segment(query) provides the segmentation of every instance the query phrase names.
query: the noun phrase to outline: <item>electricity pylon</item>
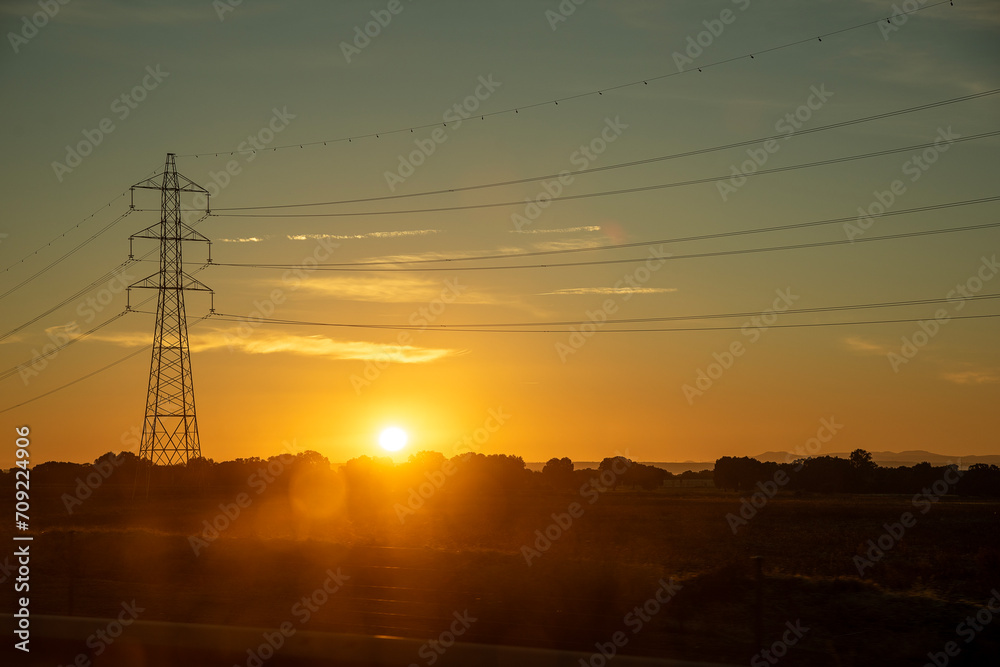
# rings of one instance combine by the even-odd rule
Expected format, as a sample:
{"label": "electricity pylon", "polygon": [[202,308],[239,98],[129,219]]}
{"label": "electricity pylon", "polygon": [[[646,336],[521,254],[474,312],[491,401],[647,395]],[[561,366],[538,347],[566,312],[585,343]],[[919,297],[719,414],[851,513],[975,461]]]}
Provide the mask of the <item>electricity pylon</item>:
{"label": "electricity pylon", "polygon": [[181,220],[181,193],[209,194],[205,189],[177,173],[174,154],[168,152],[163,172],[132,186],[133,196],[135,188],[161,190],[161,221],[131,236],[130,243],[137,238],[160,240],[159,271],[133,284],[128,287],[158,289],[158,299],[144,422],[139,457],[153,464],[169,464],[185,463],[192,458],[201,456],[184,300],[184,290],[212,292],[209,288],[183,271],[182,246],[184,241],[211,241]]}

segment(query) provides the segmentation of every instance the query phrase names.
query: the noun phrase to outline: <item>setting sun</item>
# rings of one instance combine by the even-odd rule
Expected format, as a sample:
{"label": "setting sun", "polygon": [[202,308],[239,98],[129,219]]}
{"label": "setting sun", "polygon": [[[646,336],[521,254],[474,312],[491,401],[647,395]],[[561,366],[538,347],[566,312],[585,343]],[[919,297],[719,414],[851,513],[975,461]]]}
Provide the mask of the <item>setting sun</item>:
{"label": "setting sun", "polygon": [[408,436],[405,431],[397,427],[390,427],[383,430],[379,437],[379,443],[382,448],[391,452],[397,452],[404,448],[408,440]]}

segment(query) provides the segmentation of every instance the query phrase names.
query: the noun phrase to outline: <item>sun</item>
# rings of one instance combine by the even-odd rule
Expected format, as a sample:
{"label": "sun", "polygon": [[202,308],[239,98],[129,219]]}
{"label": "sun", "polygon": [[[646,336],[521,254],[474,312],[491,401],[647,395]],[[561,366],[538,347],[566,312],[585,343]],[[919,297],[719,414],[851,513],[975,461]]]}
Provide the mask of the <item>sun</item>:
{"label": "sun", "polygon": [[396,427],[390,427],[383,430],[379,436],[379,443],[381,447],[387,451],[393,452],[397,452],[403,449],[406,445],[408,440],[408,436],[406,432],[400,428]]}

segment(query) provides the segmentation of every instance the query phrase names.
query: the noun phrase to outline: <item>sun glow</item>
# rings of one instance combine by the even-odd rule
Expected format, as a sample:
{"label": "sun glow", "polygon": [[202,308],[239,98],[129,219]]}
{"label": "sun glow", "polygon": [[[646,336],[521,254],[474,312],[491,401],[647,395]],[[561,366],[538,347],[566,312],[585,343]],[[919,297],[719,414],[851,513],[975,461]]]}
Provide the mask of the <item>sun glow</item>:
{"label": "sun glow", "polygon": [[379,437],[379,443],[382,448],[390,452],[397,452],[401,450],[406,446],[408,439],[407,433],[403,430],[397,427],[390,427],[383,430]]}

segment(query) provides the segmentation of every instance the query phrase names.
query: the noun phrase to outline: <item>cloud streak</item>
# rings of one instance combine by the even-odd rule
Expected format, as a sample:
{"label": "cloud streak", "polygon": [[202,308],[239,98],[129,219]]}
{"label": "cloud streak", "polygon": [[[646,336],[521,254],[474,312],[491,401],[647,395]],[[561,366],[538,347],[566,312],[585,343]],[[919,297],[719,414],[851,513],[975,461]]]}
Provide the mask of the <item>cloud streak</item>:
{"label": "cloud streak", "polygon": [[288,235],[288,240],[318,240],[316,239],[349,240],[386,239],[430,235],[442,233],[442,230],[432,229],[424,229],[420,230],[386,231],[379,231],[348,235],[324,234],[310,234]]}
{"label": "cloud streak", "polygon": [[[317,335],[308,336],[296,335],[270,335],[256,334],[252,337],[243,338],[224,332],[198,334],[190,337],[190,350],[195,353],[222,349],[244,352],[248,354],[289,354],[325,358],[329,360],[369,360],[408,364],[431,363],[449,357],[465,354],[465,350],[449,348],[426,348],[409,345],[395,345],[360,341],[340,340]],[[149,344],[149,334],[133,333],[94,335],[94,339],[125,347],[137,347]]]}
{"label": "cloud streak", "polygon": [[870,341],[858,336],[853,336],[843,339],[844,344],[851,349],[856,351],[877,354],[887,354],[890,350],[886,346]]}
{"label": "cloud streak", "polygon": [[591,225],[587,226],[581,226],[568,228],[554,229],[520,229],[508,230],[509,233],[526,234],[552,234],[565,233],[594,232],[601,231],[602,227],[598,225]]}
{"label": "cloud streak", "polygon": [[614,295],[639,294],[652,294],[676,292],[677,288],[630,287],[577,287],[575,288],[566,288],[548,292],[540,293],[540,295]]}
{"label": "cloud streak", "polygon": [[991,384],[1000,382],[1000,373],[992,370],[968,370],[962,371],[945,373],[941,376],[946,380],[953,383],[963,385],[968,385]]}

